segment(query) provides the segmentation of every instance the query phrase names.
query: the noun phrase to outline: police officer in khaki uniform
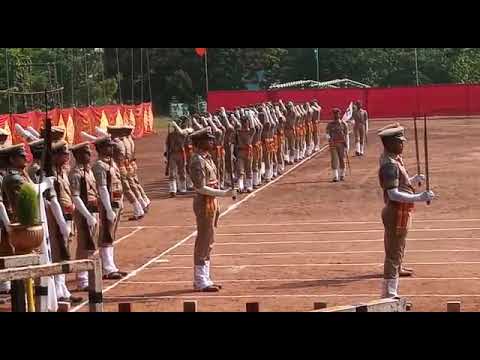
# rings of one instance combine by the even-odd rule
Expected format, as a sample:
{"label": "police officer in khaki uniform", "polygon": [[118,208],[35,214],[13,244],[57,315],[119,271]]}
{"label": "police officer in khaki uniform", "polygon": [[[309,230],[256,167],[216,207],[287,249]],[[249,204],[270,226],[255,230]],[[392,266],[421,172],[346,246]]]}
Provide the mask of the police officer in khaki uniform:
{"label": "police officer in khaki uniform", "polygon": [[267,111],[265,107],[259,107],[260,112],[258,115],[258,119],[260,120],[262,127],[261,139],[262,143],[263,163],[263,167],[265,171],[263,178],[267,183],[272,180],[273,172],[272,156],[273,152],[272,144],[273,140],[273,134],[274,128],[273,124],[268,116]]}
{"label": "police officer in khaki uniform", "polygon": [[358,99],[353,105],[353,111],[352,116],[354,120],[354,133],[356,148],[356,156],[363,156],[365,152],[366,139],[368,135],[368,114],[366,110],[362,109],[362,104]]}
{"label": "police officer in khaki uniform", "polygon": [[212,157],[217,169],[218,173],[218,178],[220,186],[219,189],[224,189],[225,185],[225,150],[224,145],[226,133],[226,129],[219,121],[217,116],[210,117],[205,118],[207,121],[215,137],[215,147],[212,152]]}
{"label": "police officer in khaki uniform", "polygon": [[128,221],[136,221],[142,219],[145,215],[145,209],[149,209],[138,191],[137,185],[131,175],[132,171],[130,162],[129,161],[132,157],[130,146],[130,142],[125,138],[131,133],[132,128],[123,126],[117,127],[108,126],[108,133],[103,132],[101,129],[97,128],[97,133],[104,136],[110,135],[115,142],[113,158],[118,168],[119,168],[122,182],[123,193],[132,206],[133,208],[133,215]]}
{"label": "police officer in khaki uniform", "polygon": [[242,128],[237,130],[237,151],[238,155],[237,160],[237,173],[238,185],[240,192],[246,191],[249,192],[253,191],[253,147],[252,143],[255,132],[256,132],[254,123],[253,114],[248,110],[245,115],[240,119]]}
{"label": "police officer in khaki uniform", "polygon": [[310,106],[313,111],[312,123],[313,129],[313,134],[314,148],[313,152],[319,151],[320,149],[320,125],[321,111],[321,107],[318,103],[317,100],[313,100],[310,104]]}
{"label": "police officer in khaki uniform", "polygon": [[[97,187],[91,164],[91,142],[84,142],[73,146],[70,149],[75,159],[75,165],[69,172],[69,180],[72,199],[74,205],[73,218],[76,230],[76,242],[77,240],[76,256],[76,260],[92,258],[98,247],[99,196],[97,191]],[[78,289],[84,291],[88,289],[88,272],[82,272],[77,274]]]}
{"label": "police officer in khaki uniform", "polygon": [[237,191],[233,190],[219,190],[218,173],[210,153],[213,149],[215,145],[215,137],[209,128],[205,128],[191,135],[195,150],[191,163],[190,172],[196,193],[193,204],[194,212],[196,217],[197,229],[197,237],[195,242],[194,255],[194,288],[199,291],[206,292],[218,292],[222,286],[215,285],[210,276],[210,257],[215,239],[215,230],[220,212],[218,202],[216,197],[226,197],[231,196],[235,197]]}
{"label": "police officer in khaki uniform", "polygon": [[28,143],[29,148],[32,155],[32,161],[27,167],[27,172],[31,180],[36,184],[40,183],[41,173],[41,164],[43,152],[45,146],[44,139],[39,139]]}
{"label": "police officer in khaki uniform", "polygon": [[116,144],[109,136],[95,140],[95,146],[98,154],[98,158],[92,169],[96,181],[97,189],[100,198],[99,205],[99,240],[100,254],[102,261],[104,279],[111,280],[120,279],[128,274],[120,271],[115,263],[114,256],[114,244],[118,226],[123,207],[123,195],[120,171],[113,160],[114,148]]}
{"label": "police officer in khaki uniform", "polygon": [[385,230],[384,237],[385,248],[384,281],[382,291],[382,297],[390,298],[398,296],[399,277],[403,260],[407,235],[411,225],[414,203],[431,201],[435,196],[431,191],[415,194],[414,184],[425,180],[424,176],[419,174],[411,178],[408,174],[402,156],[405,141],[404,128],[396,125],[381,129],[378,133],[384,145],[384,152],[381,156],[380,161],[379,177],[380,185],[384,193],[385,206],[382,212],[382,218]]}
{"label": "police officer in khaki uniform", "polygon": [[[126,133],[123,139],[125,143],[131,145],[129,146],[126,145],[128,165],[129,179],[130,184],[133,190],[140,202],[142,206],[145,213],[148,212],[151,201],[148,197],[139,179],[137,171],[138,170],[136,158],[135,153],[135,143],[133,137],[133,133],[134,127],[130,126],[124,126]],[[138,190],[138,194],[134,191]],[[139,200],[143,198],[143,202]]]}
{"label": "police officer in khaki uniform", "polygon": [[284,172],[285,168],[285,123],[286,119],[279,105],[280,104],[274,104],[274,111],[276,114],[278,122],[277,127],[277,141],[276,148],[277,164],[278,162],[277,169],[277,174],[280,175]]}
{"label": "police officer in khaki uniform", "polygon": [[168,159],[169,191],[172,198],[179,192],[181,194],[186,194],[187,190],[186,173],[186,161],[187,161],[185,149],[185,145],[189,132],[187,129],[181,129],[176,122],[171,122],[171,126],[173,127],[173,131],[169,132],[166,141],[166,155]]}
{"label": "police officer in khaki uniform", "polygon": [[332,112],[333,114],[334,120],[328,124],[326,128],[327,138],[329,140],[329,144],[331,157],[331,167],[334,175],[333,182],[343,181],[345,179],[346,167],[345,157],[347,156],[347,142],[348,128],[345,122],[342,121],[340,117],[340,109],[334,108]]}
{"label": "police officer in khaki uniform", "polygon": [[134,128],[131,126],[123,126],[122,129],[123,133],[120,139],[125,145],[125,157],[127,173],[127,178],[131,189],[136,197],[142,208],[144,213],[148,213],[151,202],[144,190],[140,182],[137,172],[137,165],[135,155],[135,146],[134,141],[132,135]]}
{"label": "police officer in khaki uniform", "polygon": [[293,163],[298,161],[298,150],[296,145],[297,119],[297,115],[292,102],[288,102],[287,106],[286,121],[285,128],[287,155],[286,160],[287,164],[292,165]]}
{"label": "police officer in khaki uniform", "polygon": [[293,107],[296,114],[297,123],[296,121],[296,135],[295,139],[296,143],[296,150],[297,162],[301,161],[304,157],[304,141],[305,137],[304,128],[305,120],[303,112],[298,104]]}
{"label": "police officer in khaki uniform", "polygon": [[[225,153],[224,162],[225,173],[224,178],[224,185],[230,187],[234,185],[230,183],[233,176],[236,174],[231,174],[231,164],[235,161],[234,156],[232,159],[232,149],[234,149],[235,143],[235,120],[231,118],[235,115],[230,114],[230,120],[224,108],[220,108],[220,117],[222,124],[225,129],[223,148]],[[187,168],[189,173],[191,160],[189,159]],[[189,138],[190,144],[192,140]],[[255,174],[253,180],[255,182]]]}
{"label": "police officer in khaki uniform", "polygon": [[[253,116],[253,126],[255,130],[253,134],[251,143],[252,147],[252,187],[258,188],[262,183],[262,176],[265,172],[265,154],[263,150],[262,142],[262,138],[264,129],[262,124],[260,120],[257,116]],[[238,131],[242,130],[242,125],[236,130]],[[242,188],[239,189],[242,190]]]}
{"label": "police officer in khaki uniform", "polygon": [[[70,250],[72,241],[74,236],[73,229],[73,216],[74,208],[68,175],[70,157],[70,153],[66,142],[62,140],[52,144],[52,153],[54,184],[54,188],[46,202],[46,211],[51,248],[52,262],[56,263],[71,260],[72,258]],[[74,304],[83,301],[81,297],[72,296],[67,287],[66,283],[65,274],[54,275],[57,297],[59,301],[68,301]]]}
{"label": "police officer in khaki uniform", "polygon": [[26,153],[24,144],[19,144],[7,147],[0,150],[0,155],[6,156],[7,160],[7,170],[2,185],[2,198],[8,213],[11,223],[17,222],[17,218],[16,211],[18,195],[23,184],[28,183],[34,184],[26,171],[27,163]]}

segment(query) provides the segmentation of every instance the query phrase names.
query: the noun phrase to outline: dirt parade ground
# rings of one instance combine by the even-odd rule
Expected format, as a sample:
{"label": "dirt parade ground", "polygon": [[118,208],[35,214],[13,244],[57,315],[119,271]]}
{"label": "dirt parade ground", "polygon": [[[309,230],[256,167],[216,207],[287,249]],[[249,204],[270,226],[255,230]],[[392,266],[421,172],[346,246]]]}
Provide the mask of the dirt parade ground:
{"label": "dirt parade ground", "polygon": [[[105,311],[118,311],[118,303],[129,302],[133,304],[133,311],[183,311],[184,300],[198,300],[198,311],[245,311],[246,302],[260,302],[260,311],[312,311],[314,302],[325,302],[330,306],[352,304],[380,298],[384,256],[383,231],[380,215],[383,204],[382,192],[378,183],[378,159],[383,147],[374,130],[388,124],[382,121],[371,121],[367,153],[364,158],[350,157],[351,173],[343,183],[332,183],[328,150],[324,139],[322,151],[288,169],[284,175],[249,195],[241,195],[235,203],[230,199],[220,199],[222,210],[212,261],[212,276],[224,288],[217,294],[193,292],[193,251],[195,225],[191,195],[169,198],[163,154],[165,131],[137,141],[137,159],[140,177],[153,203],[146,218],[138,222],[125,221],[131,212],[128,203],[116,245],[117,263],[129,276],[119,281],[104,281]],[[415,270],[414,277],[401,279],[399,293],[413,303],[412,311],[445,311],[447,301],[461,300],[463,311],[480,311],[480,204],[473,200],[480,197],[480,169],[475,160],[480,154],[480,119],[435,119],[429,121],[430,169],[431,185],[438,198],[429,206],[423,203],[416,206],[413,225],[407,241],[405,265]],[[407,167],[412,177],[416,172],[413,121],[401,121],[408,129],[405,156]],[[71,311],[89,311],[86,301]],[[69,286],[73,290],[77,284],[70,275]],[[418,126],[423,136],[423,120]],[[86,299],[87,293],[78,293]]]}

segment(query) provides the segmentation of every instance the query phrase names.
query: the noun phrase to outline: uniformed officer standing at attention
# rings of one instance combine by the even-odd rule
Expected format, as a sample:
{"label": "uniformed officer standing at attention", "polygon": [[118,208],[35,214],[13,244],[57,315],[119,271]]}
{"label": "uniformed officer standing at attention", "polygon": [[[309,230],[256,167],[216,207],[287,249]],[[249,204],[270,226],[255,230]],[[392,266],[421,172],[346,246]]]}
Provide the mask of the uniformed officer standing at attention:
{"label": "uniformed officer standing at attention", "polygon": [[[52,262],[57,263],[72,260],[70,249],[73,238],[73,212],[75,207],[72,198],[68,174],[70,157],[70,153],[67,143],[63,140],[52,143],[52,170],[54,178],[54,192],[51,192],[47,199],[46,213],[51,247]],[[65,274],[59,274],[54,276],[57,298],[60,301],[67,301],[74,304],[82,301],[82,297],[72,296],[67,287]]]}
{"label": "uniformed officer standing at attention", "polygon": [[[97,191],[97,187],[91,164],[91,151],[89,142],[84,142],[71,147],[71,151],[75,159],[75,166],[69,171],[69,180],[72,199],[75,206],[73,214],[73,219],[75,224],[77,244],[76,249],[76,260],[92,258],[98,247],[99,225],[99,196]],[[88,288],[88,272],[84,271],[77,274],[78,289],[85,292]]]}
{"label": "uniformed officer standing at attention", "polygon": [[368,134],[368,112],[362,108],[362,103],[358,100],[353,104],[353,112],[352,116],[354,120],[354,133],[356,148],[356,153],[355,151],[356,156],[362,156],[365,154],[365,150],[366,142]]}
{"label": "uniformed officer standing at attention", "polygon": [[348,128],[345,122],[340,119],[340,111],[337,107],[332,110],[334,120],[326,126],[327,139],[329,140],[329,144],[331,157],[331,166],[334,177],[332,182],[344,181],[346,172],[346,164],[345,159],[347,155],[348,133]]}
{"label": "uniformed officer standing at attention", "polygon": [[118,145],[109,137],[104,137],[96,140],[95,145],[98,154],[98,158],[92,169],[95,179],[100,200],[99,203],[99,238],[100,256],[102,260],[104,279],[109,280],[117,280],[125,277],[127,273],[119,270],[115,263],[114,248],[118,226],[123,208],[123,194],[120,171],[113,160],[114,148]]}
{"label": "uniformed officer standing at attention", "polygon": [[431,201],[435,196],[431,190],[416,194],[413,184],[426,180],[424,176],[419,174],[410,178],[404,164],[402,156],[405,140],[404,129],[397,124],[381,129],[378,133],[384,145],[384,152],[380,158],[379,181],[384,193],[385,206],[382,212],[382,218],[385,230],[384,235],[385,254],[384,273],[384,279],[382,291],[382,297],[391,298],[398,296],[399,276],[402,269],[402,263],[408,231],[411,225],[414,203]]}
{"label": "uniformed officer standing at attention", "polygon": [[213,150],[215,145],[215,137],[212,133],[209,126],[192,134],[191,137],[195,150],[190,167],[190,171],[196,194],[193,203],[194,212],[196,217],[197,229],[197,237],[195,242],[194,255],[194,288],[199,291],[206,292],[218,292],[222,286],[214,284],[210,277],[210,256],[213,246],[215,238],[215,231],[220,213],[218,201],[215,197],[226,197],[231,196],[235,198],[236,194],[236,190],[219,190],[218,173],[212,158],[209,152]]}

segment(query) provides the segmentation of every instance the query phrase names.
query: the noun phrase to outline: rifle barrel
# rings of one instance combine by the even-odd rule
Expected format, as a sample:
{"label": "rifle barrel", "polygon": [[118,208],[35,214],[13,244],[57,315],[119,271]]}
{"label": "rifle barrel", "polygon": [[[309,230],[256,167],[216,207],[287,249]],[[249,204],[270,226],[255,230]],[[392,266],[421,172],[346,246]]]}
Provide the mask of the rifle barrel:
{"label": "rifle barrel", "polygon": [[[427,117],[428,116],[424,115],[424,140],[425,156],[426,184],[426,190],[430,192],[430,183],[429,164],[428,141],[428,132],[427,121]],[[430,202],[427,202],[427,205],[430,205]]]}
{"label": "rifle barrel", "polygon": [[[417,170],[417,174],[420,174],[421,172],[420,157],[419,145],[418,134],[417,122],[417,118],[415,115],[414,120],[414,124],[415,142],[416,152]],[[419,183],[419,187],[421,185],[420,181]]]}

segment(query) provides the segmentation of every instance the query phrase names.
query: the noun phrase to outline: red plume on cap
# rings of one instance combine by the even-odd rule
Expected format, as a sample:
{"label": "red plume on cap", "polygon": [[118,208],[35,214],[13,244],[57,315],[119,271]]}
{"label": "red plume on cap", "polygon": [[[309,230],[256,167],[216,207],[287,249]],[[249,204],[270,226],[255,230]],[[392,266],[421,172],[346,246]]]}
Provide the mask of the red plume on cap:
{"label": "red plume on cap", "polygon": [[199,57],[203,57],[206,54],[207,50],[206,48],[195,48],[195,50],[197,54]]}

